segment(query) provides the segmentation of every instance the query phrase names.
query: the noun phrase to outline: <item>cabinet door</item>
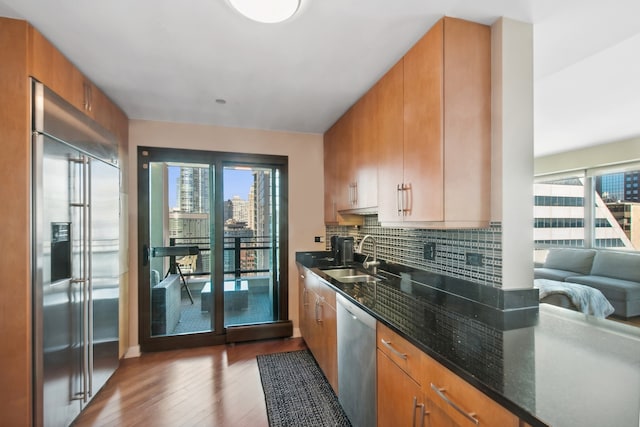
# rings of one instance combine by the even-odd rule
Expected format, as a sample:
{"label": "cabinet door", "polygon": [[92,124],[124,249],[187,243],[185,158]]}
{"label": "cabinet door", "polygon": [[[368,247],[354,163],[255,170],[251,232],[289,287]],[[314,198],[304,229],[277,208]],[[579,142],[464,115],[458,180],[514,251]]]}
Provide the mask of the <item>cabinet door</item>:
{"label": "cabinet door", "polygon": [[319,341],[321,350],[321,355],[317,361],[336,394],[338,393],[337,346],[337,316],[335,304],[333,308],[324,297],[318,297],[318,302],[316,318],[316,326],[319,337]]}
{"label": "cabinet door", "polygon": [[354,117],[353,144],[352,153],[354,161],[352,165],[354,176],[354,185],[352,191],[352,205],[357,209],[376,207],[378,204],[377,197],[378,175],[378,150],[377,133],[375,128],[376,116],[377,92],[374,85],[357,103],[354,110]]}
{"label": "cabinet door", "polygon": [[339,213],[337,209],[350,209],[349,199],[350,189],[349,185],[352,179],[349,175],[351,152],[351,134],[352,126],[350,114],[346,114],[325,133],[324,142],[324,158],[325,190],[324,201],[325,223],[343,225],[362,225],[363,221],[362,215],[347,215]]}
{"label": "cabinet door", "polygon": [[34,28],[30,27],[31,49],[31,64],[30,75],[37,79],[75,107],[80,110],[86,112],[87,98],[87,81],[77,68],[40,33]]}
{"label": "cabinet door", "polygon": [[388,71],[376,85],[377,98],[375,126],[377,131],[378,145],[378,217],[381,222],[402,221],[402,215],[399,204],[399,187],[403,181],[403,85],[404,78],[403,71],[404,67],[402,59],[392,68]]}
{"label": "cabinet door", "polygon": [[445,50],[444,73],[445,110],[444,114],[445,158],[445,181],[446,188],[444,197],[445,217],[446,221],[490,221],[491,129],[491,51],[490,44],[491,32],[488,26],[452,18],[445,18],[444,46]]}
{"label": "cabinet door", "polygon": [[422,385],[428,400],[438,407],[460,426],[472,426],[478,424],[482,426],[517,427],[520,420],[513,414],[452,372],[428,356],[424,355],[422,363],[423,370],[422,379]]}
{"label": "cabinet door", "polygon": [[309,321],[309,302],[310,298],[309,291],[305,283],[306,275],[309,274],[305,269],[300,268],[299,271],[299,323],[300,331],[302,336],[307,343],[310,338]]}
{"label": "cabinet door", "polygon": [[397,427],[420,426],[420,422],[423,418],[424,401],[420,385],[413,380],[410,376],[399,367],[384,353],[378,349],[377,354],[377,426],[382,427]]}
{"label": "cabinet door", "polygon": [[313,278],[308,284],[310,290],[314,296],[313,317],[311,321],[314,329],[314,333],[317,338],[318,352],[316,359],[323,372],[336,392],[338,387],[337,376],[337,327],[336,292],[316,276],[312,274]]}
{"label": "cabinet door", "polygon": [[403,182],[405,187],[404,194],[406,212],[405,221],[442,221],[444,217],[443,196],[444,187],[443,152],[443,61],[444,54],[443,37],[443,21],[441,19],[410,50],[404,57],[404,175]]}
{"label": "cabinet door", "polygon": [[353,109],[349,109],[335,125],[335,142],[333,149],[332,157],[336,168],[336,194],[335,192],[337,210],[346,210],[352,208],[351,187],[353,183],[352,168],[352,163],[353,119]]}
{"label": "cabinet door", "polygon": [[337,213],[337,163],[335,158],[337,143],[336,133],[338,132],[335,124],[324,134],[324,216],[325,224],[334,224],[338,222]]}

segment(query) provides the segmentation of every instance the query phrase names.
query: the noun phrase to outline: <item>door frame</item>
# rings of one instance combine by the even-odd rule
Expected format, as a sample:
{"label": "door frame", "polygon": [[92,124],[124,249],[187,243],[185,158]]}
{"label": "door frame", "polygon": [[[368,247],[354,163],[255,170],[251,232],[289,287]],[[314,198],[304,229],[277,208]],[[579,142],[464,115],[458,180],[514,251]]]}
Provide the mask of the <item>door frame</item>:
{"label": "door frame", "polygon": [[[223,289],[220,285],[212,287],[216,330],[183,335],[151,336],[151,318],[150,287],[144,284],[150,283],[150,270],[148,266],[150,251],[148,244],[150,240],[148,207],[150,202],[149,195],[149,171],[148,167],[150,162],[182,162],[214,165],[214,188],[212,192],[214,203],[214,230],[224,230],[223,211],[223,169],[225,165],[234,163],[276,168],[280,171],[279,230],[279,241],[280,255],[277,266],[272,266],[279,269],[279,280],[274,289],[278,303],[277,317],[273,322],[256,325],[255,333],[251,333],[252,325],[242,325],[244,339],[261,339],[271,336],[283,336],[283,322],[289,322],[288,299],[288,156],[283,156],[225,152],[140,146],[137,151],[138,237],[137,245],[138,261],[138,330],[141,352],[155,351],[223,344],[228,341],[227,330],[224,326],[223,317],[224,312]],[[212,251],[215,275],[214,280],[223,274],[223,251]],[[214,247],[223,248],[224,233],[214,232]]]}

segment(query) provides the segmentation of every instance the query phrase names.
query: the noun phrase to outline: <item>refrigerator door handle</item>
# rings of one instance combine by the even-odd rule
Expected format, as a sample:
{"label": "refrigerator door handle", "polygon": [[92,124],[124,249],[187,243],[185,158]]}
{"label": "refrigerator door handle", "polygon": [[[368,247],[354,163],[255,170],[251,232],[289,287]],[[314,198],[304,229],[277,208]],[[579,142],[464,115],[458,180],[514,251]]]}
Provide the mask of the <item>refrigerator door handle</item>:
{"label": "refrigerator door handle", "polygon": [[85,355],[87,362],[87,395],[90,399],[93,395],[93,373],[94,369],[93,362],[93,283],[92,279],[93,275],[92,266],[93,251],[92,244],[93,240],[92,231],[92,209],[91,190],[92,186],[91,177],[91,159],[85,156],[83,180],[84,178],[84,193],[85,211],[84,226],[86,227],[85,240],[86,247],[85,254],[87,257],[86,279],[87,279],[86,287],[88,295],[86,299],[87,311],[86,321],[87,331],[87,339],[85,342],[86,351]]}
{"label": "refrigerator door handle", "polygon": [[90,314],[90,291],[89,287],[90,275],[90,258],[91,260],[89,233],[90,233],[89,204],[89,160],[86,156],[82,156],[82,188],[81,192],[82,196],[82,234],[83,258],[82,275],[85,282],[83,286],[83,370],[84,402],[86,403],[90,395],[90,364],[89,360],[90,326],[89,322]]}

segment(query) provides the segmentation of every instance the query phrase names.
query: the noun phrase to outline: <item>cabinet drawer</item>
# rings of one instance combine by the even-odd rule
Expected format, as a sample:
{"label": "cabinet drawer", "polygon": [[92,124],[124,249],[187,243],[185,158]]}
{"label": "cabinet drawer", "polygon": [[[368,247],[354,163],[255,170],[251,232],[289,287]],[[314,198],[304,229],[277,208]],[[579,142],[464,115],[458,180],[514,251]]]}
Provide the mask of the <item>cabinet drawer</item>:
{"label": "cabinet drawer", "polygon": [[421,362],[421,356],[422,352],[415,346],[383,324],[379,322],[377,324],[377,348],[381,350],[386,355],[403,370],[411,376],[414,380],[420,384]]}
{"label": "cabinet drawer", "polygon": [[519,419],[513,414],[430,357],[423,355],[422,365],[423,369],[422,377],[423,381],[422,386],[430,401],[441,409],[457,424],[461,426],[470,426],[477,425],[481,426],[518,427]]}

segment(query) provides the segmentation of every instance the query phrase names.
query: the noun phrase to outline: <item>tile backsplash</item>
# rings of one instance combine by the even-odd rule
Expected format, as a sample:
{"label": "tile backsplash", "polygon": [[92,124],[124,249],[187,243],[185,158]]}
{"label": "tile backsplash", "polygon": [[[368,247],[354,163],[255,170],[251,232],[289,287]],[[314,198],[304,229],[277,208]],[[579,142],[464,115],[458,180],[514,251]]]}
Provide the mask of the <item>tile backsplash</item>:
{"label": "tile backsplash", "polygon": [[[367,215],[364,219],[364,225],[359,227],[349,226],[327,226],[327,249],[330,248],[330,235],[353,236],[357,243],[367,234],[373,235],[377,243],[377,254],[379,258],[389,262],[400,264],[418,269],[463,279],[491,287],[502,287],[502,249],[501,244],[502,232],[501,223],[495,222],[485,229],[458,229],[450,230],[408,229],[381,227],[376,215]],[[425,259],[424,248],[426,243],[434,243],[436,247],[436,255],[434,260]],[[368,239],[364,244],[363,253],[373,255],[373,243]],[[467,260],[468,255],[481,260],[480,265],[468,265]]]}

